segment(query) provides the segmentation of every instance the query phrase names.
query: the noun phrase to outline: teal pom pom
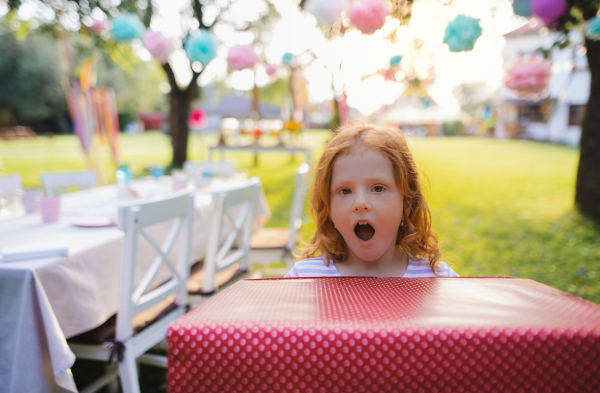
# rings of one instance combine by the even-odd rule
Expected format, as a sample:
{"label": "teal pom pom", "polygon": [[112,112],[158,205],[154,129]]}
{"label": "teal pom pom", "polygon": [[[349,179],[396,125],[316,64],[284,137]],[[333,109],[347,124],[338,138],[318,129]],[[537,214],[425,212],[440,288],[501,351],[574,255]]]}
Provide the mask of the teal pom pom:
{"label": "teal pom pom", "polygon": [[475,18],[463,15],[458,15],[453,21],[449,22],[445,32],[443,43],[446,43],[452,52],[459,52],[472,50],[476,41],[482,35],[482,29],[480,25],[480,19]]}
{"label": "teal pom pom", "polygon": [[111,33],[114,38],[121,41],[131,40],[136,38],[141,39],[145,31],[145,28],[143,24],[136,15],[127,13],[116,16],[116,17],[112,19],[112,24]]}
{"label": "teal pom pom", "polygon": [[588,21],[588,24],[585,30],[585,34],[588,38],[593,40],[600,41],[600,18],[598,17],[594,17]]}
{"label": "teal pom pom", "polygon": [[205,66],[216,57],[217,49],[217,43],[215,38],[212,33],[203,31],[201,31],[199,35],[189,36],[184,45],[186,53],[191,62],[197,61],[201,63],[204,68]]}
{"label": "teal pom pom", "polygon": [[287,65],[290,65],[294,57],[292,53],[287,52],[283,55],[282,59],[283,63]]}
{"label": "teal pom pom", "polygon": [[392,56],[389,61],[390,62],[390,66],[392,66],[392,67],[399,64],[401,62],[402,58],[402,56],[398,55],[394,55],[396,56]]}
{"label": "teal pom pom", "polygon": [[531,17],[532,13],[530,5],[530,0],[513,0],[512,7],[515,14],[516,15],[524,17]]}

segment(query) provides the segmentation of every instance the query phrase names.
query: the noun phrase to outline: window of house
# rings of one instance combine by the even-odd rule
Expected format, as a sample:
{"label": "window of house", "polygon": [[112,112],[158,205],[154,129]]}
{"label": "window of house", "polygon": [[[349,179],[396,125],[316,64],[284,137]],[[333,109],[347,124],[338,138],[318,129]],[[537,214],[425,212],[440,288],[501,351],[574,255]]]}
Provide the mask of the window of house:
{"label": "window of house", "polygon": [[569,126],[581,126],[583,121],[584,113],[585,115],[585,105],[570,105],[569,108]]}
{"label": "window of house", "polygon": [[524,106],[518,106],[519,115],[519,119],[525,120],[530,123],[533,122],[544,122],[544,117],[541,105],[528,105]]}

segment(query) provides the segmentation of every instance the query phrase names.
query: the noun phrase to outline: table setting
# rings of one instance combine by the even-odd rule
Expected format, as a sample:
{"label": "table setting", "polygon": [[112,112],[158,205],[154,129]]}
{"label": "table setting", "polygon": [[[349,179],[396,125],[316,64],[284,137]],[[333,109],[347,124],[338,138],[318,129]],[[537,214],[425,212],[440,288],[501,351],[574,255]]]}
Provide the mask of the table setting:
{"label": "table setting", "polygon": [[[133,178],[125,188],[118,185],[103,186],[61,195],[59,212],[54,220],[45,220],[39,211],[29,214],[22,212],[0,221],[0,352],[9,354],[14,364],[0,363],[0,380],[7,381],[8,391],[54,391],[56,385],[68,391],[76,391],[70,369],[75,359],[65,340],[99,326],[117,311],[119,276],[124,234],[118,228],[118,209],[120,205],[163,197],[180,191],[175,189],[172,176]],[[214,208],[212,201],[214,193],[243,185],[246,180],[237,178],[217,178],[198,187],[189,180],[183,188],[194,191],[193,239],[190,251],[190,265],[200,260],[205,253],[211,215]],[[257,223],[265,222],[271,214],[262,190],[256,208]],[[140,245],[138,256],[149,264],[154,256],[148,245]],[[151,236],[159,238],[167,233],[169,224],[152,227]],[[37,378],[27,378],[34,368]]]}

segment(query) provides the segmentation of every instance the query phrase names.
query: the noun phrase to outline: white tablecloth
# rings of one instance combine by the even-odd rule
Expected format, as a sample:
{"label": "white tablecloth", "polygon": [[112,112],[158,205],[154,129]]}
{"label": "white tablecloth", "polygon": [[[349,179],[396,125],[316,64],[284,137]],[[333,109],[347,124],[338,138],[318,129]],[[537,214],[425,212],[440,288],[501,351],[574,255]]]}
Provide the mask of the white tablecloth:
{"label": "white tablecloth", "polygon": [[[46,386],[34,391],[76,391],[70,372],[74,359],[65,339],[97,327],[116,312],[118,303],[119,281],[123,234],[116,226],[109,227],[87,228],[71,225],[74,219],[89,216],[117,216],[117,188],[108,186],[62,196],[61,217],[57,223],[43,224],[39,213],[0,221],[0,248],[18,246],[22,247],[67,246],[69,251],[67,256],[16,262],[0,263],[0,316],[8,321],[22,320],[22,324],[33,326],[30,332],[18,329],[10,324],[0,323],[0,354],[14,354],[11,359],[0,360],[0,392],[22,392],[21,380],[32,373],[46,376]],[[205,253],[210,228],[207,224],[213,212],[212,193],[241,185],[245,180],[215,180],[210,186],[197,192],[195,200],[196,209],[193,224],[193,235],[190,254],[190,264],[200,260]],[[161,182],[145,179],[132,185],[137,194],[143,197],[156,196],[170,192],[172,186],[168,178]],[[138,260],[149,265],[156,254],[142,241],[138,251]],[[257,221],[268,219],[270,211],[261,191],[256,213]],[[170,228],[170,224],[159,224],[151,229],[150,235],[161,240]],[[16,297],[29,310],[21,312],[19,307],[8,307]],[[39,345],[31,345],[31,334],[43,335],[38,337]],[[11,291],[6,292],[6,282],[11,282]],[[174,258],[177,248],[175,244],[170,255]],[[29,343],[20,348],[18,342]],[[38,371],[30,369],[37,363]],[[17,313],[27,313],[26,317]]]}

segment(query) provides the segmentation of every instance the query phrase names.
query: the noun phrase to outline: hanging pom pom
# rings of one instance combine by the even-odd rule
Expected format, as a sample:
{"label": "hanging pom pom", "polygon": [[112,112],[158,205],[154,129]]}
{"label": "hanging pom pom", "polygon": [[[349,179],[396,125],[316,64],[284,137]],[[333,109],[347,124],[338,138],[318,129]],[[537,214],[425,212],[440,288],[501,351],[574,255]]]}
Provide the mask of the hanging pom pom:
{"label": "hanging pom pom", "polygon": [[585,36],[592,40],[600,41],[600,18],[598,17],[594,17],[588,21],[587,27],[585,29]]}
{"label": "hanging pom pom", "polygon": [[108,27],[108,21],[106,20],[97,20],[91,25],[90,29],[94,34],[99,35],[100,35],[106,31]]}
{"label": "hanging pom pom", "polygon": [[359,4],[351,6],[349,12],[349,17],[351,21],[363,34],[370,35],[377,31],[384,25],[386,17],[388,13],[387,6],[385,2],[381,0],[365,0]]}
{"label": "hanging pom pom", "polygon": [[160,32],[155,32],[149,29],[144,35],[143,40],[145,46],[148,50],[158,61],[162,63],[166,63],[169,56],[174,50],[175,48],[174,40],[171,38],[167,38]]}
{"label": "hanging pom pom", "polygon": [[513,0],[512,7],[515,15],[521,16],[524,17],[528,17],[532,16],[531,8],[530,4],[531,0]]}
{"label": "hanging pom pom", "polygon": [[332,25],[339,17],[341,12],[344,7],[344,0],[308,0],[305,5],[305,10],[316,17],[318,23],[328,25]]}
{"label": "hanging pom pom", "polygon": [[190,61],[197,61],[201,63],[203,67],[207,66],[209,62],[213,60],[216,56],[217,50],[217,43],[212,33],[202,30],[196,35],[192,35],[188,37],[184,45],[184,49]]}
{"label": "hanging pom pom", "polygon": [[286,65],[291,65],[292,61],[294,57],[293,53],[287,52],[282,56],[282,62]]}
{"label": "hanging pom pom", "polygon": [[552,26],[556,24],[557,19],[565,14],[567,10],[567,5],[566,0],[531,0],[530,4],[532,13],[538,16],[543,19],[546,26]]}
{"label": "hanging pom pom", "polygon": [[504,84],[507,88],[512,90],[519,96],[528,97],[533,99],[538,98],[548,88],[549,79],[551,75],[549,63],[544,59],[537,57],[525,58],[517,60],[507,71]]}
{"label": "hanging pom pom", "polygon": [[253,49],[249,46],[237,46],[230,49],[227,60],[228,63],[231,68],[239,71],[248,68],[252,68],[256,64],[257,60],[256,56]]}
{"label": "hanging pom pom", "polygon": [[402,56],[398,55],[394,55],[396,56],[392,56],[389,61],[391,67],[398,66],[402,59]]}
{"label": "hanging pom pom", "polygon": [[270,76],[275,74],[277,72],[277,68],[273,65],[269,64],[265,66],[266,73]]}
{"label": "hanging pom pom", "polygon": [[480,19],[479,19],[464,15],[458,15],[454,20],[450,21],[445,31],[443,43],[447,44],[451,52],[457,52],[472,50],[476,41],[482,35],[482,29],[480,25]]}
{"label": "hanging pom pom", "polygon": [[121,41],[125,41],[135,39],[141,39],[145,31],[145,27],[136,15],[127,13],[116,16],[112,21],[111,35],[117,40]]}

